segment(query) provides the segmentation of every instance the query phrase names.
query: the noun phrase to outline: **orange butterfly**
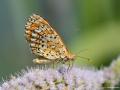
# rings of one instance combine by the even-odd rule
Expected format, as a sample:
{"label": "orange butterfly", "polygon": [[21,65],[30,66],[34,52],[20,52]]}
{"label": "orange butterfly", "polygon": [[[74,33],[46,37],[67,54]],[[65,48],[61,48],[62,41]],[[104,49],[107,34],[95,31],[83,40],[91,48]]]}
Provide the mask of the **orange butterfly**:
{"label": "orange butterfly", "polygon": [[75,56],[75,55],[70,53],[70,52],[66,47],[63,42],[61,38],[55,30],[51,27],[47,21],[46,21],[41,17],[39,15],[33,14],[33,15],[29,17],[27,22],[25,26],[25,35],[26,39],[28,42],[31,48],[33,54],[37,56],[37,58],[33,60],[34,63],[39,64],[44,64],[53,62],[58,61],[56,62],[62,61],[63,63],[69,61],[73,61]]}

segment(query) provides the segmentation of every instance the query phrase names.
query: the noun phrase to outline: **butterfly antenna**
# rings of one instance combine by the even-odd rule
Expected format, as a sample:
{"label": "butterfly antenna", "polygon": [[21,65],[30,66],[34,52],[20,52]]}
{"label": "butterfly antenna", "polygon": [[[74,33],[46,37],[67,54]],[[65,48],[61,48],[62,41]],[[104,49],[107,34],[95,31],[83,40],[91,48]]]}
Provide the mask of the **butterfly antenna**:
{"label": "butterfly antenna", "polygon": [[90,61],[90,58],[79,56],[76,57],[82,58],[86,60]]}
{"label": "butterfly antenna", "polygon": [[87,51],[88,51],[88,49],[85,49],[81,50],[75,54],[77,55],[82,52]]}

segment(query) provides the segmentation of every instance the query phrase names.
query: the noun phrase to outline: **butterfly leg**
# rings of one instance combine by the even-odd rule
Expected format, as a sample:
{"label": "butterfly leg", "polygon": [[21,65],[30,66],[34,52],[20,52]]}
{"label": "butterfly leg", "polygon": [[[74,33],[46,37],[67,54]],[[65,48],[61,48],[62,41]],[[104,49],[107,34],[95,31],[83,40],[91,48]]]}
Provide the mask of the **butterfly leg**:
{"label": "butterfly leg", "polygon": [[56,68],[59,63],[59,60],[53,60],[52,63],[53,68]]}
{"label": "butterfly leg", "polygon": [[67,71],[71,70],[73,66],[74,62],[73,61],[69,61],[68,63],[68,67]]}
{"label": "butterfly leg", "polygon": [[72,69],[74,62],[75,61],[71,61],[70,71]]}
{"label": "butterfly leg", "polygon": [[67,73],[70,69],[71,63],[72,62],[68,61],[68,64]]}
{"label": "butterfly leg", "polygon": [[55,62],[53,60],[52,66],[54,70],[55,67]]}

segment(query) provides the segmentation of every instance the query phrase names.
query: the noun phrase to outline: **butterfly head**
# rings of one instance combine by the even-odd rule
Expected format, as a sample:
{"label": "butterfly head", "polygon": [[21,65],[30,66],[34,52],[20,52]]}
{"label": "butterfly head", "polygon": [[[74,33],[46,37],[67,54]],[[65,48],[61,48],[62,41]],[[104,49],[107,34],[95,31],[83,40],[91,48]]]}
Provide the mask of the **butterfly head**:
{"label": "butterfly head", "polygon": [[75,58],[75,55],[73,54],[68,54],[65,58],[64,60],[67,61],[71,60],[72,62]]}

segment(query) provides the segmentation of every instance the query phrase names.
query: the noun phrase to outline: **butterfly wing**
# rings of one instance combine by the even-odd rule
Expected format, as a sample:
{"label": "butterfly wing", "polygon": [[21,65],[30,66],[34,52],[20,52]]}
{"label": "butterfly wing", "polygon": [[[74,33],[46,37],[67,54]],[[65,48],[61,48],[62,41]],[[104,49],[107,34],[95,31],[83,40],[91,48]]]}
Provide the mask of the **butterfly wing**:
{"label": "butterfly wing", "polygon": [[49,59],[60,59],[65,57],[66,55],[67,57],[68,51],[63,42],[62,41],[62,40],[58,34],[43,18],[38,15],[33,14],[28,20],[28,21],[25,26],[26,32],[25,30],[25,35],[27,40],[29,43],[33,53],[38,56],[39,56]]}

